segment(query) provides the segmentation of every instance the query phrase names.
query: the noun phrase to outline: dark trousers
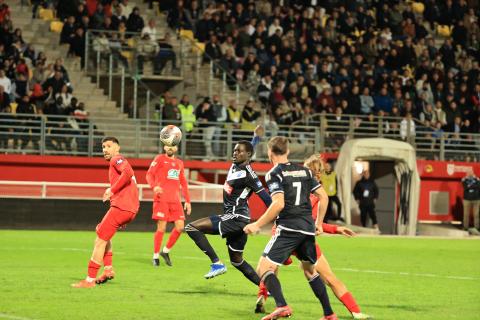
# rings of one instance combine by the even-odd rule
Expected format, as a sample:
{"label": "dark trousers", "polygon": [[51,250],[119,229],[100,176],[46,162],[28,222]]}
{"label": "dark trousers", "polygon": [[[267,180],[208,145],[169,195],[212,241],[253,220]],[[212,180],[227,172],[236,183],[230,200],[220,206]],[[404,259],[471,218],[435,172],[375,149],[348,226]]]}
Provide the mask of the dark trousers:
{"label": "dark trousers", "polygon": [[[337,195],[333,195],[335,196],[329,196],[329,199],[327,209],[327,215],[326,213],[327,219],[337,218],[337,219],[341,218],[342,206],[339,199]],[[333,214],[333,203],[335,203],[337,207],[337,214],[335,217]]]}
{"label": "dark trousers", "polygon": [[361,220],[362,226],[365,227],[366,227],[367,221],[367,216],[369,216],[372,221],[373,226],[374,225],[377,224],[377,219],[375,209],[375,205],[373,204],[360,204]]}

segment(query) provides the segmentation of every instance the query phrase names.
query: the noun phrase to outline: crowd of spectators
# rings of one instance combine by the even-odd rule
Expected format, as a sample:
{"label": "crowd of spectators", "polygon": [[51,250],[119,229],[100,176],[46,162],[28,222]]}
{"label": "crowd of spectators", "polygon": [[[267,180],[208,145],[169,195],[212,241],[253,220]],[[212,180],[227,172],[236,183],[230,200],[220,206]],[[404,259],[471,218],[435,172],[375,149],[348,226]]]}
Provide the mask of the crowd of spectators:
{"label": "crowd of spectators", "polygon": [[[167,6],[169,26],[176,29],[191,29],[199,41],[205,43],[205,62],[212,60],[232,78],[237,80],[262,102],[262,107],[279,126],[297,123],[308,115],[323,112],[341,117],[346,114],[366,117],[370,115],[401,117],[401,121],[390,121],[387,131],[399,134],[405,139],[409,136],[420,135],[435,142],[446,131],[453,144],[461,134],[468,144],[473,144],[471,133],[480,133],[480,29],[478,20],[479,8],[476,1],[428,0],[416,2],[399,0],[385,1],[229,1],[214,1],[180,0]],[[356,121],[359,131],[368,128],[368,120]]]}
{"label": "crowd of spectators", "polygon": [[85,1],[73,0],[61,0],[57,6],[57,14],[60,20],[64,22],[60,37],[60,43],[70,45],[69,53],[81,58],[81,67],[85,66],[85,52],[86,38],[85,34],[88,30],[92,30],[92,59],[96,68],[98,53],[102,61],[112,57],[114,71],[120,62],[128,70],[132,69],[142,75],[144,61],[149,60],[153,62],[153,73],[158,76],[170,60],[173,71],[177,71],[176,56],[170,41],[170,37],[168,33],[162,36],[158,34],[155,23],[155,19],[150,19],[147,23],[142,16],[139,7],[135,6],[127,0],[89,0]]}
{"label": "crowd of spectators", "polygon": [[[24,41],[21,29],[13,27],[15,22],[11,18],[10,9],[4,0],[0,0],[0,146],[2,152],[10,151],[39,150],[41,123],[44,119],[46,133],[45,144],[46,150],[50,152],[71,152],[75,140],[77,152],[86,152],[88,147],[88,138],[82,139],[80,136],[87,135],[89,124],[88,115],[83,103],[78,101],[74,96],[74,89],[70,84],[68,72],[63,64],[63,59],[59,58],[50,63],[55,57],[46,57],[43,52],[38,52],[33,46]],[[74,134],[80,137],[74,139]]]}

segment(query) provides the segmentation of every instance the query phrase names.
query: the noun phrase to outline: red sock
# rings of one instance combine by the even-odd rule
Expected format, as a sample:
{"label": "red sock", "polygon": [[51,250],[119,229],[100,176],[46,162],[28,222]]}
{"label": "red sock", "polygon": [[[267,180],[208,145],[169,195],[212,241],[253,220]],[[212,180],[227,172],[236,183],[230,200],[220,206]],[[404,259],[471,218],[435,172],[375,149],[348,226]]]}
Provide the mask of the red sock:
{"label": "red sock", "polygon": [[112,266],[112,255],[113,255],[112,251],[107,251],[109,252],[106,252],[103,258],[103,261],[104,267]]}
{"label": "red sock", "polygon": [[341,298],[340,296],[340,300],[350,312],[360,313],[360,309],[351,293],[350,292],[346,292]]}
{"label": "red sock", "polygon": [[167,249],[171,249],[174,245],[182,233],[178,231],[178,230],[174,228],[171,233],[168,240],[166,247]]}
{"label": "red sock", "polygon": [[88,277],[95,279],[99,270],[101,266],[101,265],[92,260],[90,260],[88,266]]}
{"label": "red sock", "polygon": [[162,243],[164,232],[158,231],[155,233],[154,240],[154,253],[158,253],[160,252],[160,248]]}

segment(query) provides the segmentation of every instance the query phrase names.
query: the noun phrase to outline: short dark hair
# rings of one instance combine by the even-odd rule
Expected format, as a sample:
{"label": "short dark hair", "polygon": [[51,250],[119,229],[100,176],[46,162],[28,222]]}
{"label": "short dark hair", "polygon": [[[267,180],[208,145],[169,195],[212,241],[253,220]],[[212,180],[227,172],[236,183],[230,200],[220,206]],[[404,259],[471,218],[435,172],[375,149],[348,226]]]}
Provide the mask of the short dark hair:
{"label": "short dark hair", "polygon": [[240,140],[242,141],[237,142],[237,144],[242,145],[244,145],[246,151],[250,153],[252,155],[250,156],[251,158],[254,154],[254,149],[252,144],[251,143],[251,142],[244,140]]}
{"label": "short dark hair", "polygon": [[268,147],[274,155],[284,155],[287,153],[288,149],[288,139],[284,137],[279,136],[275,136],[270,139],[268,143]]}
{"label": "short dark hair", "polygon": [[102,140],[102,143],[109,141],[113,142],[119,145],[120,145],[119,142],[119,141],[116,137],[110,136],[106,136],[108,137],[104,137]]}

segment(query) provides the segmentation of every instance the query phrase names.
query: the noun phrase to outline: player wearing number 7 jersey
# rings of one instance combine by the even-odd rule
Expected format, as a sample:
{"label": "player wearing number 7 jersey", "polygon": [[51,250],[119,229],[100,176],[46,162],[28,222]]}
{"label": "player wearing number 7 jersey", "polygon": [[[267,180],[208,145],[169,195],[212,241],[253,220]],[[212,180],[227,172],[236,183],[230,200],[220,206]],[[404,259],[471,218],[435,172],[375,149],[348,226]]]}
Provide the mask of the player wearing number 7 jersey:
{"label": "player wearing number 7 jersey", "polygon": [[[97,226],[96,231],[97,234],[92,255],[88,265],[88,275],[86,279],[71,285],[75,288],[89,288],[93,287],[98,283],[103,283],[114,278],[114,273],[112,265],[112,245],[111,240],[117,230],[132,221],[135,217],[139,208],[139,197],[138,190],[133,170],[131,166],[128,162],[120,153],[120,148],[119,141],[114,137],[105,137],[102,141],[102,146],[104,157],[110,163],[109,172],[109,179],[111,187],[106,190],[103,196],[103,202],[110,200],[110,208],[102,220]],[[97,279],[96,277],[103,260],[104,271],[101,277]]]}

